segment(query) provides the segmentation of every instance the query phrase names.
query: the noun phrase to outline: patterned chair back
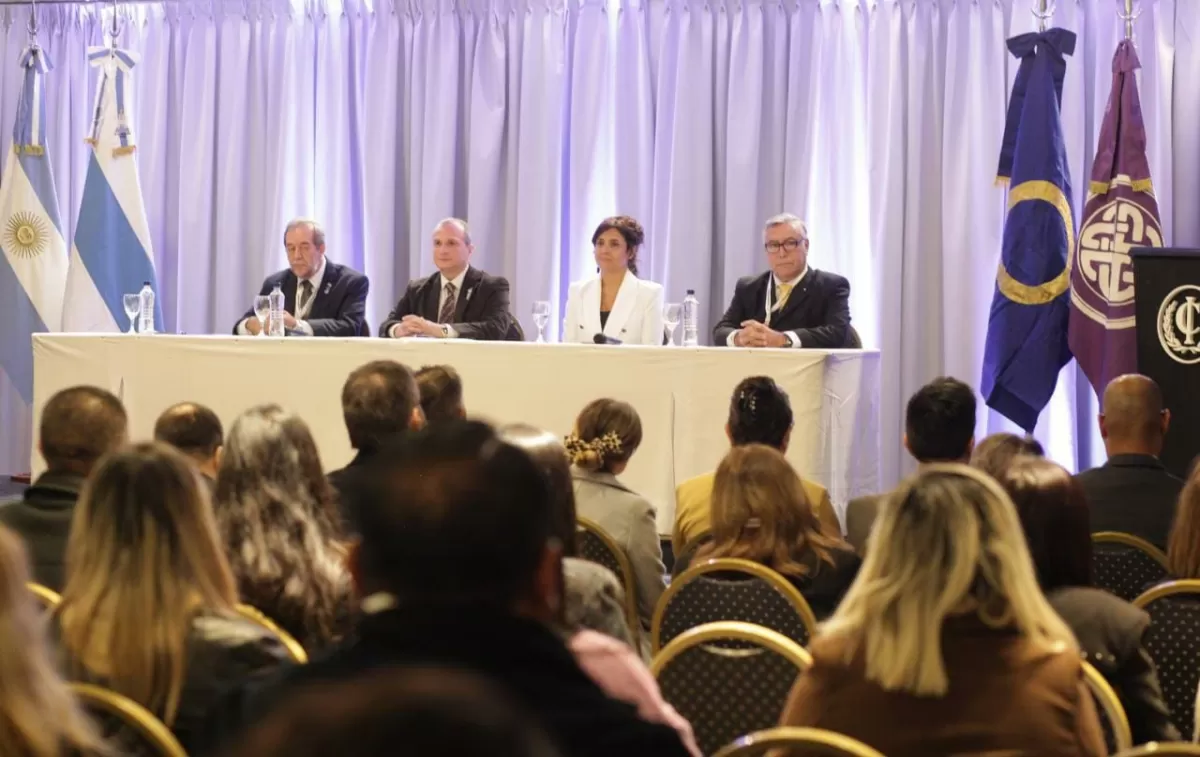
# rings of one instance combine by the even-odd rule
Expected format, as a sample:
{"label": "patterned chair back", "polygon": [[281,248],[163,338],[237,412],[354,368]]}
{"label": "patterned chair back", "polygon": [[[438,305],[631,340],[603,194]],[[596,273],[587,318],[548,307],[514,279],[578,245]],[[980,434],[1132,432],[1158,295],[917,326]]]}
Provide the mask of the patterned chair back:
{"label": "patterned chair back", "polygon": [[590,519],[579,517],[577,521],[577,551],[580,559],[598,564],[612,571],[622,583],[626,600],[625,615],[630,628],[636,649],[643,631],[638,615],[638,600],[636,584],[631,565],[625,552],[603,528]]}
{"label": "patterned chair back", "polygon": [[830,731],[814,728],[778,727],[750,734],[739,739],[717,752],[713,757],[761,757],[775,751],[803,750],[803,754],[824,757],[884,757],[880,752],[850,737]]}
{"label": "patterned chair back", "polygon": [[1144,637],[1144,644],[1155,664],[1172,722],[1185,739],[1194,731],[1194,711],[1200,674],[1200,665],[1196,664],[1200,656],[1200,580],[1182,580],[1166,583],[1155,587],[1135,599],[1133,604],[1150,614],[1151,622]]}
{"label": "patterned chair back", "polygon": [[1138,537],[1118,532],[1101,532],[1092,534],[1094,585],[1128,601],[1133,601],[1149,587],[1168,579],[1167,558],[1157,547]]}
{"label": "patterned chair back", "polygon": [[122,695],[99,686],[83,683],[70,683],[69,688],[96,724],[105,740],[112,746],[114,753],[127,757],[187,757],[186,753],[168,727],[140,704]]}
{"label": "patterned chair back", "polygon": [[684,632],[699,625],[720,621],[740,621],[755,624],[775,631],[804,647],[808,644],[816,624],[815,616],[801,593],[786,579],[761,564],[741,559],[716,559],[693,566],[673,580],[656,607],[651,628],[652,649],[656,652]]}
{"label": "patterned chair back", "polygon": [[778,633],[752,624],[739,622],[717,622],[696,627],[677,637],[654,657],[651,667],[665,699],[691,724],[702,754],[709,755],[743,735],[775,726],[779,721],[791,689],[799,674],[809,667],[812,658],[802,647]]}
{"label": "patterned chair back", "polygon": [[26,586],[44,612],[50,611],[57,607],[61,600],[61,596],[56,592],[45,586],[31,581],[27,582]]}
{"label": "patterned chair back", "polygon": [[1132,735],[1128,719],[1119,697],[1100,672],[1084,660],[1083,665],[1084,677],[1093,698],[1105,738],[1108,753],[1112,754],[1124,749],[1132,748],[1133,742]]}

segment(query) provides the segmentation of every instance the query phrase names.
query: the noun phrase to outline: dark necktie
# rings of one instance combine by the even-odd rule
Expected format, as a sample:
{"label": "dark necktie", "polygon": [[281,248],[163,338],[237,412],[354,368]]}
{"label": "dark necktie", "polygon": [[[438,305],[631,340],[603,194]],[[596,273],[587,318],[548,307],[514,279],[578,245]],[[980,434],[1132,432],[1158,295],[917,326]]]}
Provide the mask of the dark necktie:
{"label": "dark necktie", "polygon": [[452,283],[448,282],[444,287],[445,295],[445,299],[439,314],[438,322],[444,324],[453,322],[456,306],[456,286]]}
{"label": "dark necktie", "polygon": [[312,295],[313,288],[312,282],[308,280],[303,280],[301,284],[297,307],[297,314],[304,313]]}

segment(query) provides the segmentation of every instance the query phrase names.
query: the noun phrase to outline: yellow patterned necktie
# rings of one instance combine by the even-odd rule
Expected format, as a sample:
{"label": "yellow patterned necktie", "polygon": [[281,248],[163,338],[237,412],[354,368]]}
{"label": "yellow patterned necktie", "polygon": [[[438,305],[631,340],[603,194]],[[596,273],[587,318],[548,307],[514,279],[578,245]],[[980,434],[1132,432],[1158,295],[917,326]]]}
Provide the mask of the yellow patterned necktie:
{"label": "yellow patterned necktie", "polygon": [[794,284],[780,283],[777,287],[777,302],[774,310],[780,310],[785,306],[794,287]]}

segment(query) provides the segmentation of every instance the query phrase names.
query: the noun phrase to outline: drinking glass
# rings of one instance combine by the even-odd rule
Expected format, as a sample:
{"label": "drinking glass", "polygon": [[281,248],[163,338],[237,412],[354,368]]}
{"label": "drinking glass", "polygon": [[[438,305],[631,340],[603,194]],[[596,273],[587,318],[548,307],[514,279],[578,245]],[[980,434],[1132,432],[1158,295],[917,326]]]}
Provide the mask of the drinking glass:
{"label": "drinking glass", "polygon": [[544,330],[548,322],[550,315],[550,303],[547,301],[536,301],[533,306],[533,316],[534,322],[537,328],[537,343],[545,343]]}
{"label": "drinking glass", "polygon": [[260,324],[260,331],[258,336],[267,336],[267,319],[269,312],[269,296],[263,295],[259,295],[254,297],[253,308],[254,312]]}
{"label": "drinking glass", "polygon": [[664,306],[663,313],[664,323],[667,329],[668,335],[668,346],[675,346],[674,339],[674,332],[680,321],[681,307],[680,303],[669,303]]}
{"label": "drinking glass", "polygon": [[140,294],[123,294],[123,305],[125,313],[130,320],[129,328],[126,334],[132,334],[136,333],[135,327],[140,310]]}

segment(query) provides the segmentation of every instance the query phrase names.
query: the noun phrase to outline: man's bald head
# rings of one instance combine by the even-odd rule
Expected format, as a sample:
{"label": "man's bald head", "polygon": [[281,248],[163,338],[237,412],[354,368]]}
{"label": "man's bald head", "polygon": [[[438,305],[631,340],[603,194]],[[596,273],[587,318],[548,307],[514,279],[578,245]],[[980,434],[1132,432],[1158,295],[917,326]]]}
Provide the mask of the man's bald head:
{"label": "man's bald head", "polygon": [[1109,455],[1120,454],[1142,454],[1159,455],[1169,423],[1169,412],[1164,406],[1163,395],[1158,385],[1151,378],[1136,374],[1127,374],[1113,379],[1105,389],[1100,420],[1101,434],[1105,440]]}

